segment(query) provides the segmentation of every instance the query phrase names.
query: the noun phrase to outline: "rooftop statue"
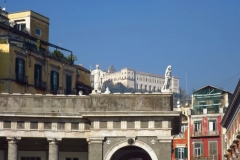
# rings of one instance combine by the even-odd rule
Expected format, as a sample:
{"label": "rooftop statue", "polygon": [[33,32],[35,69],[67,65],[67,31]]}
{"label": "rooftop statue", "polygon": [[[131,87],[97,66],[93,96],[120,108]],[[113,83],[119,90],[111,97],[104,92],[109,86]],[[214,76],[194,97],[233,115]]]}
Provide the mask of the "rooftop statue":
{"label": "rooftop statue", "polygon": [[104,72],[99,69],[99,65],[97,63],[96,68],[96,69],[92,71],[91,70],[91,75],[95,76],[94,77],[94,88],[93,93],[101,93],[102,83],[103,73]]}
{"label": "rooftop statue", "polygon": [[163,86],[161,90],[161,92],[170,92],[170,88],[171,74],[171,65],[169,65],[166,70],[165,75],[165,80]]}

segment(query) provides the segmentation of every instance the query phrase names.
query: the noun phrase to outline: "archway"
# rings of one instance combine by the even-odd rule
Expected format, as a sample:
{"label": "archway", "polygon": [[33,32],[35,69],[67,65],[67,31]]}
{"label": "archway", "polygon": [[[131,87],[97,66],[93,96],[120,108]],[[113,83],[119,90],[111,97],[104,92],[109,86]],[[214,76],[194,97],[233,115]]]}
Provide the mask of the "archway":
{"label": "archway", "polygon": [[[132,144],[128,144],[128,142],[126,141],[122,141],[116,144],[109,149],[104,158],[104,160],[123,160],[123,158],[125,158],[124,160],[158,160],[157,156],[151,147],[145,143],[141,141],[137,140]],[[118,151],[124,151],[124,149],[129,149],[130,152],[129,153],[125,152],[126,153],[121,156],[114,156],[118,154]],[[138,156],[136,157],[137,154],[141,155],[141,157]],[[125,155],[127,157],[124,157]],[[130,148],[127,148],[128,147]],[[114,159],[115,158],[117,159]]]}
{"label": "archway", "polygon": [[112,155],[111,160],[151,160],[151,158],[147,152],[141,148],[134,146],[127,146],[122,148],[117,151]]}

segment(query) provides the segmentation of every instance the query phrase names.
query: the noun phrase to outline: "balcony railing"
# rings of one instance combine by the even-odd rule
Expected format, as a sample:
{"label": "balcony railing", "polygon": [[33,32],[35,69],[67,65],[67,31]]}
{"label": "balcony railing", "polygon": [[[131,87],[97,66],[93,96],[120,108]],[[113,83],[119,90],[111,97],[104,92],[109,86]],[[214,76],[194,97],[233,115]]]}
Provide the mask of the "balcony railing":
{"label": "balcony railing", "polygon": [[27,84],[28,82],[28,78],[27,80],[28,77],[23,74],[16,73],[16,79],[15,77],[16,82],[24,84]]}
{"label": "balcony railing", "polygon": [[190,135],[193,137],[210,136],[218,136],[219,135],[219,131],[217,130],[213,130],[215,131],[195,131]]}
{"label": "balcony railing", "polygon": [[51,84],[51,91],[50,92],[54,94],[58,93],[58,85]]}
{"label": "balcony railing", "polygon": [[195,157],[191,157],[191,160],[220,160],[220,156],[214,155],[210,156],[203,156]]}
{"label": "balcony railing", "polygon": [[35,79],[35,87],[43,90],[46,90],[46,82],[42,81],[38,79]]}

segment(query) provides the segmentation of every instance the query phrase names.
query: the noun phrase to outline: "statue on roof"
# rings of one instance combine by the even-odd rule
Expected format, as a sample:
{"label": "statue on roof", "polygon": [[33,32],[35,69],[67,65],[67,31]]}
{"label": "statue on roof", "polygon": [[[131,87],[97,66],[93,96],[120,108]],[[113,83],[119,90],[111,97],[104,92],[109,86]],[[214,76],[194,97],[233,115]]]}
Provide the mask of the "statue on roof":
{"label": "statue on roof", "polygon": [[91,71],[91,75],[95,76],[94,77],[94,85],[93,83],[94,87],[93,93],[101,93],[102,83],[103,85],[102,81],[103,75],[103,70],[102,72],[99,68],[99,66],[97,63],[96,68],[96,69]]}
{"label": "statue on roof", "polygon": [[166,70],[165,75],[165,80],[163,86],[161,90],[161,92],[170,92],[170,88],[171,74],[171,65],[169,65]]}

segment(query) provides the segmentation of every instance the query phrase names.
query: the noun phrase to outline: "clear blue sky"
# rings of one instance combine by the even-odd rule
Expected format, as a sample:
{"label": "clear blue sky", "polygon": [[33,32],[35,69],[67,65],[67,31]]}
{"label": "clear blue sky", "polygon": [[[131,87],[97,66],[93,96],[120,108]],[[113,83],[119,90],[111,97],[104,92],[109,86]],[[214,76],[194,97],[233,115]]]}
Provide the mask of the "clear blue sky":
{"label": "clear blue sky", "polygon": [[[193,89],[198,89],[206,85],[210,85],[217,86],[221,83],[240,72],[240,0],[234,0],[230,1],[224,0],[119,0],[44,0],[39,1],[25,0],[7,0],[6,8],[8,12],[12,12],[28,10],[32,10],[44,15],[50,19],[50,43],[58,45],[62,41],[62,47],[71,50],[78,57],[77,64],[82,64],[88,70],[91,64],[94,69],[97,62],[100,66],[100,69],[106,69],[113,64],[116,70],[126,67],[132,68],[136,70],[158,74],[164,74],[167,65],[172,65],[172,74],[180,78],[180,86],[186,90],[186,74],[187,76],[187,84],[188,93],[191,93]],[[240,74],[239,74],[222,85],[225,90],[232,92],[237,84]],[[2,0],[2,7],[4,4],[4,0]]]}

